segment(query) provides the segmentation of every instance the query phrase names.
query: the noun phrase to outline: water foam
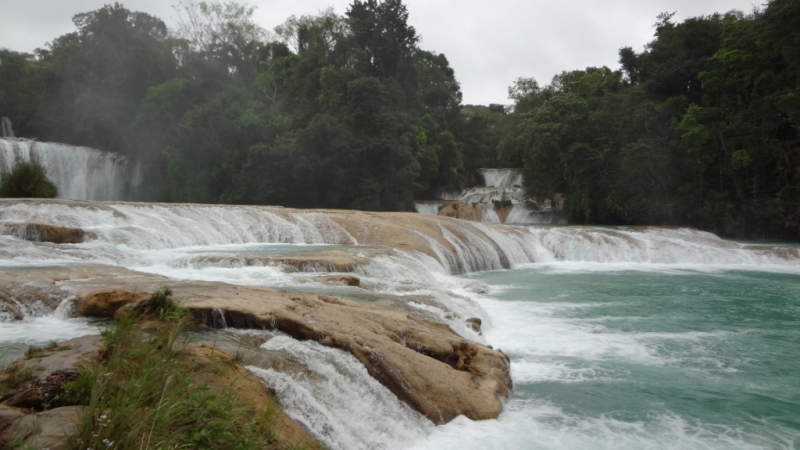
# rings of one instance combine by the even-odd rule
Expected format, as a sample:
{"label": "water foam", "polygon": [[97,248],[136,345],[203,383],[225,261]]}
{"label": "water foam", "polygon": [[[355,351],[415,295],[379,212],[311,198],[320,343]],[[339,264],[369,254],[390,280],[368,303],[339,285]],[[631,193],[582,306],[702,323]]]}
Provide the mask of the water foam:
{"label": "water foam", "polygon": [[434,426],[431,422],[405,404],[368,374],[364,366],[348,353],[308,341],[301,342],[285,336],[279,336],[270,340],[261,347],[265,350],[282,352],[309,369],[307,373],[289,374],[251,366],[250,370],[265,380],[276,393],[290,416],[304,425],[328,448],[346,450],[403,448],[404,442],[424,438]]}
{"label": "water foam", "polygon": [[706,422],[689,421],[676,415],[667,413],[654,415],[646,421],[632,421],[610,415],[589,417],[571,414],[543,400],[531,401],[512,400],[498,420],[475,422],[463,417],[458,418],[448,424],[436,428],[430,436],[409,446],[408,450],[450,450],[479,449],[485,450],[526,449],[548,449],[559,450],[586,449],[609,450],[729,450],[795,449],[791,430],[762,427],[759,433],[748,433],[734,427]]}

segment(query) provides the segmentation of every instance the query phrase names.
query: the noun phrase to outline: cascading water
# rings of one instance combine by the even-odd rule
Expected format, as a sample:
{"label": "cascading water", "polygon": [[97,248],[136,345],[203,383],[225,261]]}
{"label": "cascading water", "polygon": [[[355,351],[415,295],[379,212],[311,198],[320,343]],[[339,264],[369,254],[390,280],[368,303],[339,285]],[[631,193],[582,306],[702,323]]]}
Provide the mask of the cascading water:
{"label": "cascading water", "polygon": [[518,169],[478,169],[484,179],[484,186],[489,187],[504,189],[521,188],[523,187],[523,177]]}
{"label": "cascading water", "polygon": [[423,439],[434,425],[400,401],[386,388],[370,376],[362,364],[348,353],[312,342],[300,342],[285,336],[279,336],[271,339],[263,346],[265,350],[284,352],[294,361],[306,367],[309,374],[287,374],[268,368],[250,367],[251,371],[265,380],[281,399],[284,406],[293,418],[306,426],[327,448],[339,450],[389,448],[396,447],[398,442]]}
{"label": "cascading water", "polygon": [[416,211],[421,214],[428,215],[437,215],[442,206],[443,206],[441,202],[419,202],[415,204],[416,208]]}
{"label": "cascading water", "polygon": [[[712,448],[797,448],[797,429],[789,418],[797,388],[776,372],[765,375],[771,391],[757,391],[731,408],[733,420],[722,414],[696,417],[680,385],[712,387],[715,402],[760,383],[740,375],[762,365],[748,342],[764,338],[766,351],[775,351],[774,365],[787,359],[780,330],[791,330],[798,307],[786,293],[795,292],[800,269],[800,248],[752,245],[722,240],[712,234],[688,229],[572,227],[507,227],[409,215],[408,231],[401,242],[423,241],[424,249],[399,248],[374,254],[360,244],[380,242],[380,229],[370,223],[354,226],[360,214],[234,206],[144,204],[47,201],[0,201],[0,270],[102,264],[164,275],[172,278],[332,292],[355,299],[385,297],[446,323],[462,336],[501,347],[511,358],[516,390],[499,420],[476,423],[462,418],[437,428],[389,393],[348,353],[279,335],[267,342],[265,350],[282,352],[309,369],[302,374],[253,367],[252,371],[269,382],[290,415],[308,426],[315,436],[330,448],[461,448]],[[351,269],[361,280],[361,287],[327,287],[313,283],[312,276],[330,274],[316,266],[305,274],[255,257],[328,250],[346,251],[364,260]],[[98,328],[64,315],[68,302],[55,313],[40,305],[22,312],[28,321],[14,321],[0,310],[3,331],[12,330],[18,335],[68,329],[60,324],[74,319],[72,330],[86,334]],[[85,243],[61,245],[25,241],[13,231],[20,222],[79,228],[88,233]],[[748,320],[762,310],[760,300],[772,296],[787,302],[774,308],[779,325],[752,330],[724,314],[732,309]],[[764,407],[766,418],[757,410],[734,411],[773,395],[783,402]],[[483,337],[463,325],[465,316],[483,319]],[[671,324],[683,309],[687,315],[699,309],[696,322]],[[698,326],[717,321],[720,328],[703,332]],[[776,427],[766,413],[778,415],[786,423]],[[591,400],[599,397],[612,404],[611,411]],[[733,286],[723,297],[721,283]],[[703,302],[720,296],[719,305]],[[758,416],[750,424],[746,414]],[[730,352],[716,355],[718,347]],[[647,395],[628,398],[639,391]]]}
{"label": "cascading water", "polygon": [[415,205],[418,213],[432,215],[441,214],[459,218],[487,223],[506,224],[566,224],[565,218],[558,211],[550,207],[535,211],[527,207],[532,203],[525,193],[523,186],[524,179],[519,169],[478,169],[484,180],[484,185],[470,188],[460,192],[441,192],[438,197],[442,200],[438,202],[420,202]]}
{"label": "cascading water", "polygon": [[2,138],[15,138],[11,121],[7,117],[3,117],[0,121],[1,126],[2,130]]}
{"label": "cascading water", "polygon": [[86,147],[77,147],[63,144],[38,142],[26,140],[0,139],[0,173],[10,172],[17,163],[24,162],[36,162],[44,168],[48,177],[58,188],[60,198],[79,200],[128,200],[133,192],[142,182],[141,168],[138,163],[132,164],[123,156]]}
{"label": "cascading water", "polygon": [[[34,223],[83,229],[93,237],[85,243],[71,246],[55,246],[46,249],[17,239],[9,241],[8,251],[0,250],[5,263],[22,264],[27,252],[33,264],[39,259],[60,255],[67,261],[87,260],[130,266],[132,253],[157,253],[172,249],[189,249],[193,247],[257,244],[301,244],[346,245],[363,244],[338,222],[339,217],[322,212],[239,206],[174,204],[31,202],[0,202],[0,234],[10,239],[18,229],[11,224]],[[697,264],[781,265],[797,268],[798,250],[741,244],[723,240],[709,233],[689,229],[576,227],[530,228],[522,227],[496,228],[478,223],[449,221],[440,223],[438,236],[426,236],[427,244],[446,272],[455,273],[499,269],[505,267],[504,260],[511,265],[552,262],[632,264]]]}

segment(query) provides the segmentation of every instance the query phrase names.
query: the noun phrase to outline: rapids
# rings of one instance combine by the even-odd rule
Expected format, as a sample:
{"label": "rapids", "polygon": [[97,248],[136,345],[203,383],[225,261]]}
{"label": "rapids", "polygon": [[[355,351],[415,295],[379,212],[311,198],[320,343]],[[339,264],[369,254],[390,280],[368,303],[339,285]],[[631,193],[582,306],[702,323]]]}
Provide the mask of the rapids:
{"label": "rapids", "polygon": [[[510,355],[516,389],[499,419],[477,423],[461,418],[437,428],[378,383],[348,353],[279,335],[266,343],[263,351],[280,352],[306,368],[303,376],[254,365],[251,370],[272,385],[290,415],[307,426],[328,448],[460,448],[747,448],[798,448],[800,393],[790,365],[779,366],[800,338],[788,330],[798,326],[800,255],[798,247],[754,245],[723,240],[712,234],[689,229],[573,227],[509,227],[412,214],[375,214],[350,211],[305,211],[268,207],[0,200],[0,272],[43,270],[54,267],[115,267],[162,275],[178,280],[199,280],[319,292],[411,310],[446,323],[465,338],[501,347]],[[0,300],[0,347],[45,342],[98,332],[97,324],[71,317],[68,295],[55,307],[42,304],[21,308],[23,320],[16,320]],[[19,223],[34,223],[85,230],[86,240],[78,244],[30,242],[15,234]],[[719,402],[735,390],[764,383],[764,390],[747,391],[740,404],[764,400],[766,406],[735,413],[736,403],[723,403],[720,411],[702,402]],[[361,287],[329,285],[316,280],[323,276],[344,274],[358,275]],[[483,319],[483,336],[464,325],[469,316]],[[296,258],[320,263],[292,265]],[[669,382],[667,387],[650,384],[650,380]],[[776,367],[762,372],[755,368],[769,365]]]}

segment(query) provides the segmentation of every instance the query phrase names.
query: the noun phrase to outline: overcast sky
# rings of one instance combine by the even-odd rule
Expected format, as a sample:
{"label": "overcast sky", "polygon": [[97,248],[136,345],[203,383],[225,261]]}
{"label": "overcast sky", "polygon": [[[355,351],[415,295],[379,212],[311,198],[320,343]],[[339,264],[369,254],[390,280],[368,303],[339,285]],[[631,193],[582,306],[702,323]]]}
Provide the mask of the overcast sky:
{"label": "overcast sky", "polygon": [[[652,37],[657,14],[664,11],[677,12],[675,20],[736,9],[748,12],[764,0],[435,0],[406,0],[411,23],[422,38],[421,47],[447,56],[461,85],[465,104],[509,103],[506,89],[518,77],[534,77],[544,86],[560,71],[603,65],[618,69],[617,50],[629,45],[639,52]],[[94,10],[114,0],[0,0],[0,47],[29,52],[62,34],[75,31],[71,19],[74,14]],[[257,6],[256,21],[269,31],[292,15],[314,14],[332,5],[339,15],[345,12],[351,0],[253,0],[246,2]],[[162,19],[171,27],[176,15],[171,7],[177,0],[130,0],[119,2],[129,9],[146,12]]]}

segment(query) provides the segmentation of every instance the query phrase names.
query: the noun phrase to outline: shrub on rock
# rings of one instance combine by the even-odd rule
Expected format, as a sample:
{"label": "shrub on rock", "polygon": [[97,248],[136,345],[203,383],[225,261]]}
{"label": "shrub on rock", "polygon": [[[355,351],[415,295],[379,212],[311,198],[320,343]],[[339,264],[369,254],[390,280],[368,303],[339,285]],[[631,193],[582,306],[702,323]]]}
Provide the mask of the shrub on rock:
{"label": "shrub on rock", "polygon": [[58,194],[58,190],[54,183],[47,178],[45,170],[41,165],[33,162],[25,162],[17,164],[11,172],[2,175],[0,182],[0,197],[21,198],[55,198]]}

